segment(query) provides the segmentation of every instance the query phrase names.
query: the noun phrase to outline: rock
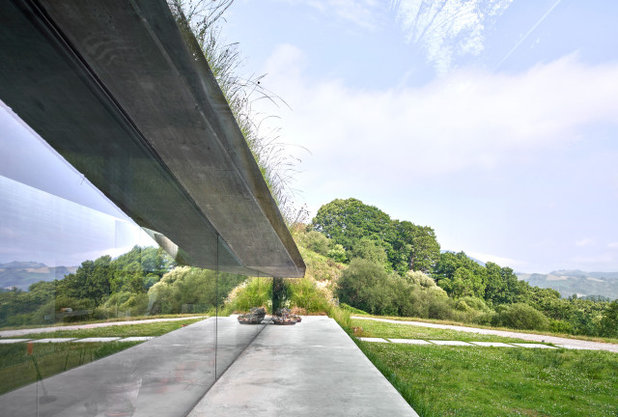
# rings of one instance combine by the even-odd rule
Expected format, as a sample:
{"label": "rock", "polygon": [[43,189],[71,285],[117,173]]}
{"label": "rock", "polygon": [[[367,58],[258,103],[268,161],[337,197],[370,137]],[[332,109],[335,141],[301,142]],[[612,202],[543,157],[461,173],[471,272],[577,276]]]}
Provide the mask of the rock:
{"label": "rock", "polygon": [[280,325],[293,325],[302,320],[300,316],[291,313],[289,309],[285,308],[280,308],[282,309],[277,310],[275,314],[272,318],[273,324]]}
{"label": "rock", "polygon": [[264,308],[258,307],[251,308],[249,313],[238,316],[239,323],[244,324],[260,324],[264,320],[266,312]]}

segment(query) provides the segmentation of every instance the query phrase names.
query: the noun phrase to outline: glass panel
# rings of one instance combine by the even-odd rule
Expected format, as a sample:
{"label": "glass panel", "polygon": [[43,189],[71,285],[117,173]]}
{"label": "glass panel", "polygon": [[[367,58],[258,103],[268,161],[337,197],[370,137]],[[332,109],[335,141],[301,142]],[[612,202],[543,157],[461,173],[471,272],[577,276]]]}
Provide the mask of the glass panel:
{"label": "glass panel", "polygon": [[[230,265],[228,263],[233,257],[225,241],[219,236],[218,243],[218,253],[219,261],[217,308],[218,315],[216,319],[217,323],[217,339],[216,372],[217,379],[223,373],[252,341],[264,327],[264,323],[246,324],[241,324],[238,319],[238,313],[247,313],[251,307],[267,307],[265,298],[258,294],[267,294],[267,288],[263,282],[264,278],[248,276],[225,271],[234,270],[234,264]],[[250,300],[242,306],[234,305],[230,293],[235,288],[242,283],[246,285],[243,289],[243,297]]]}
{"label": "glass panel", "polygon": [[[227,286],[218,288],[215,249],[218,241],[214,233],[202,238],[207,248],[202,259],[214,269],[203,269],[180,266],[156,244],[154,240],[108,200],[79,173],[5,107],[0,106],[0,116],[12,123],[0,124],[0,147],[9,156],[12,166],[1,166],[0,188],[0,414],[14,416],[57,415],[154,415],[185,416],[215,381],[216,327],[215,311],[229,287],[242,278],[223,279]],[[103,162],[112,176],[125,162],[108,155]],[[131,325],[133,319],[158,319]],[[128,186],[126,199],[133,198]],[[141,164],[136,156],[131,163]]]}

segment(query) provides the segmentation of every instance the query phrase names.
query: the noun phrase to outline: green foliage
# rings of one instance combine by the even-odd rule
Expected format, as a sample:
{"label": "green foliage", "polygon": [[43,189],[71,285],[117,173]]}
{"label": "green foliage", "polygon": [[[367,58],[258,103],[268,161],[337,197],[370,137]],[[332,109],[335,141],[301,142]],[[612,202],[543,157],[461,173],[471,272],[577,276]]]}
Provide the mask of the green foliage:
{"label": "green foliage", "polygon": [[248,312],[253,307],[263,307],[270,311],[272,294],[272,278],[254,277],[248,279],[239,285],[230,292],[225,302],[225,313],[237,312],[242,313]]}
{"label": "green foliage", "polygon": [[428,272],[439,258],[440,248],[432,228],[425,226],[419,226],[407,221],[400,222],[396,220],[391,220],[390,216],[374,206],[369,206],[356,199],[351,198],[346,200],[337,199],[321,207],[312,222],[313,229],[322,233],[336,244],[341,245],[346,252],[346,257],[341,261],[350,261],[356,257],[387,265],[387,270],[395,270],[402,275],[410,269]]}
{"label": "green foliage", "polygon": [[231,290],[247,278],[239,275],[220,273],[217,281],[217,271],[185,266],[176,268],[164,275],[162,279],[151,288],[148,293],[149,301],[148,310],[150,314],[162,314],[206,312],[215,307],[223,304],[223,301]]}
{"label": "green foliage", "polygon": [[484,298],[486,285],[486,269],[471,259],[463,252],[456,253],[448,252],[440,254],[440,259],[434,268],[433,275],[439,286],[443,288],[449,295],[454,297],[473,296],[480,298]]}
{"label": "green foliage", "polygon": [[312,230],[305,233],[298,233],[298,244],[309,250],[327,257],[329,251],[331,247],[330,240],[323,234]]}
{"label": "green foliage", "polygon": [[365,237],[360,239],[349,253],[350,259],[359,258],[367,260],[375,264],[382,265],[386,267],[391,267],[388,263],[387,255],[384,249],[384,245],[377,241]]}
{"label": "green foliage", "polygon": [[599,335],[607,337],[618,337],[618,300],[614,300],[614,301],[608,304],[606,308],[600,321],[600,328]]}
{"label": "green foliage", "polygon": [[288,280],[288,284],[290,295],[290,307],[295,307],[303,309],[308,313],[312,313],[327,312],[330,306],[328,295],[325,291],[318,287],[316,282],[308,277],[300,279],[292,279]]}
{"label": "green foliage", "polygon": [[321,207],[312,222],[314,230],[322,233],[337,244],[341,244],[347,251],[352,250],[358,241],[365,237],[376,241],[385,242],[394,233],[390,217],[376,207],[363,204],[360,200],[351,198],[346,200],[337,199]]}
{"label": "green foliage", "polygon": [[541,312],[526,304],[520,303],[517,303],[506,306],[497,316],[494,325],[518,329],[541,330],[546,330],[550,328],[550,323],[547,317]]}
{"label": "green foliage", "polygon": [[343,302],[339,304],[339,307],[343,310],[355,315],[368,315],[368,313],[364,311],[354,307],[353,307]]}
{"label": "green foliage", "polygon": [[440,248],[434,231],[431,227],[425,226],[418,226],[408,221],[403,221],[399,222],[394,220],[395,235],[393,241],[390,242],[398,259],[391,259],[395,268],[401,272],[408,270],[420,271],[429,273],[438,261],[440,256]]}
{"label": "green foliage", "polygon": [[327,256],[333,260],[333,261],[341,263],[346,262],[347,258],[346,251],[344,247],[340,244],[334,244],[331,249],[327,251]]}
{"label": "green foliage", "polygon": [[382,267],[364,259],[354,258],[339,280],[339,287],[338,294],[341,301],[360,309],[375,314],[382,314],[393,315],[397,314],[394,302],[395,295],[393,281]]}

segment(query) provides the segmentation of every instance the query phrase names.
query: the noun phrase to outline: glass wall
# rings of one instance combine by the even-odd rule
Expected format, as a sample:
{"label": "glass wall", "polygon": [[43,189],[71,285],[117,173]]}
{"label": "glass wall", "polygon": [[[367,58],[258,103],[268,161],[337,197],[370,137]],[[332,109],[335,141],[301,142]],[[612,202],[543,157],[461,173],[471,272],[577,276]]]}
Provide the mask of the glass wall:
{"label": "glass wall", "polygon": [[[204,239],[206,252],[215,254],[205,269],[178,265],[149,235],[113,204],[82,175],[51,148],[3,104],[0,108],[0,147],[4,162],[0,168],[0,414],[10,416],[68,415],[83,416],[185,416],[212,385],[262,329],[264,325],[244,325],[239,323],[230,306],[230,298],[248,279],[223,239],[215,233]],[[105,164],[112,176],[115,170],[147,163],[127,155],[116,161],[111,153],[102,161],[91,155],[93,164]],[[251,281],[266,286],[265,277]],[[145,178],[136,178],[134,182],[144,184]]]}

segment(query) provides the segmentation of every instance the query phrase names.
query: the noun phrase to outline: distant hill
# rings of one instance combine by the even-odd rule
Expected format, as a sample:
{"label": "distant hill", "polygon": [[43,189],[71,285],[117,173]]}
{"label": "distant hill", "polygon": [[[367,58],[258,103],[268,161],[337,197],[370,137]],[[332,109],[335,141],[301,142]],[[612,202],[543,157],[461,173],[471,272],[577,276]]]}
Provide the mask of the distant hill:
{"label": "distant hill", "polygon": [[517,275],[520,280],[526,281],[531,285],[543,288],[551,288],[559,291],[564,298],[576,294],[580,296],[600,295],[612,299],[618,299],[618,272],[588,272],[577,270],[558,270],[545,274],[532,273],[534,274],[518,273]]}
{"label": "distant hill", "polygon": [[5,289],[15,287],[26,291],[30,285],[39,281],[51,281],[55,279],[61,279],[69,273],[73,273],[77,270],[77,266],[73,266],[65,267],[66,266],[50,267],[40,262],[20,262],[14,261],[0,265],[0,288]]}

